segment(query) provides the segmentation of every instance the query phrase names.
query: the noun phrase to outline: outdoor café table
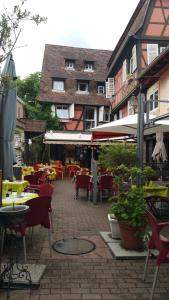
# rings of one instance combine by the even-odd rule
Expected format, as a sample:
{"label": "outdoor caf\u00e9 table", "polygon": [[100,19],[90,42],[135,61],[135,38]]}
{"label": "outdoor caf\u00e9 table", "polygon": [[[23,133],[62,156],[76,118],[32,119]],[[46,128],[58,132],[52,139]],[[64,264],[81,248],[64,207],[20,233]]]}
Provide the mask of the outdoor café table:
{"label": "outdoor caf\u00e9 table", "polygon": [[29,185],[28,181],[24,180],[19,181],[15,180],[17,181],[12,181],[4,180],[2,183],[2,192],[3,196],[7,194],[6,193],[10,188],[12,191],[16,191],[19,194],[24,191],[25,188]]}
{"label": "outdoor caf\u00e9 table", "polygon": [[18,205],[23,204],[29,200],[33,199],[38,197],[38,194],[34,193],[30,193],[27,192],[23,193],[19,196],[15,195],[12,195],[8,197],[4,198],[2,198],[2,206],[10,206],[14,204],[14,205]]}
{"label": "outdoor caf\u00e9 table", "polygon": [[153,186],[143,186],[145,196],[154,195],[154,196],[158,196],[167,197],[168,195],[168,187],[159,185],[155,186],[157,185]]}

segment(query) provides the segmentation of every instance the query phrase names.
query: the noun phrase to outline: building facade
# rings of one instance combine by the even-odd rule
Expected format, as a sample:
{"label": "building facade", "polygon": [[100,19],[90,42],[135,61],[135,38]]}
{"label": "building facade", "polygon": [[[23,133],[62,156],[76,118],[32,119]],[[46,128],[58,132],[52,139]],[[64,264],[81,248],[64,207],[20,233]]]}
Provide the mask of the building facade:
{"label": "building facade", "polygon": [[[51,113],[53,116],[57,116],[64,132],[71,133],[79,133],[83,141],[83,135],[90,131],[91,128],[103,123],[110,121],[111,109],[111,105],[110,100],[106,98],[106,93],[105,80],[107,69],[107,64],[113,51],[103,50],[98,50],[72,47],[52,45],[46,45],[44,55],[42,70],[42,76],[41,80],[39,102],[47,102],[51,104]],[[52,139],[51,154],[53,159],[58,159],[65,160],[65,156],[69,159],[76,158],[76,152],[81,152],[82,144],[79,149],[76,150],[78,142],[73,140],[65,141],[63,146],[63,141],[60,141],[61,146],[54,146],[54,142]],[[74,144],[74,146],[64,146],[68,143]],[[55,141],[59,145],[59,140]]]}
{"label": "building facade", "polygon": [[[137,106],[138,94],[142,88],[138,79],[140,75],[151,63],[159,54],[165,50],[169,43],[169,0],[141,0],[135,10],[127,26],[117,44],[113,52],[108,65],[109,69],[107,75],[107,91],[108,89],[107,97],[111,100],[113,117],[115,120],[137,112]],[[156,87],[155,92],[150,90],[148,95],[146,92],[146,96],[158,99],[159,96]],[[158,103],[153,102],[150,106],[151,113],[156,110]]]}

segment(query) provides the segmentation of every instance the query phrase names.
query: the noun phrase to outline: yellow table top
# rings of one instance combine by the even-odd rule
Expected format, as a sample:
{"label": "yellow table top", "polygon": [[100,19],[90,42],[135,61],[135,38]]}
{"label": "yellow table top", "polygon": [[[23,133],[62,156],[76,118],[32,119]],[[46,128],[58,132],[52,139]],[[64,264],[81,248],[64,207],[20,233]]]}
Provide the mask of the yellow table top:
{"label": "yellow table top", "polygon": [[21,196],[13,195],[9,197],[6,198],[2,198],[2,206],[8,206],[13,205],[13,202],[16,206],[16,204],[20,205],[18,204],[23,204],[29,200],[39,197],[38,194],[34,193],[29,193],[25,192],[27,193],[22,193]]}
{"label": "yellow table top", "polygon": [[27,187],[29,185],[28,181],[24,180],[18,181],[20,180],[16,181],[18,180],[12,181],[4,180],[2,183],[4,189],[16,189],[17,191],[18,187],[22,187],[23,189]]}

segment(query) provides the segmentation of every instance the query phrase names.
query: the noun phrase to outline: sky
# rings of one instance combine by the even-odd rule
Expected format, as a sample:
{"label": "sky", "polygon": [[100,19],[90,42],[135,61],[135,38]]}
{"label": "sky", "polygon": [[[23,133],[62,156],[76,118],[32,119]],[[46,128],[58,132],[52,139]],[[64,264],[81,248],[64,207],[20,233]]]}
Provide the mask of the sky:
{"label": "sky", "polygon": [[[44,52],[45,44],[51,44],[85,48],[96,49],[103,49],[112,50],[114,49],[133,13],[139,1],[139,0],[78,0],[27,0],[25,7],[34,14],[38,14],[47,17],[48,19],[47,23],[37,26],[29,21],[22,22],[22,30],[17,43],[17,46],[13,53],[17,75],[22,79],[37,71],[41,72]],[[0,0],[0,3],[2,1],[4,6],[8,8],[12,5],[17,3],[18,0]]]}

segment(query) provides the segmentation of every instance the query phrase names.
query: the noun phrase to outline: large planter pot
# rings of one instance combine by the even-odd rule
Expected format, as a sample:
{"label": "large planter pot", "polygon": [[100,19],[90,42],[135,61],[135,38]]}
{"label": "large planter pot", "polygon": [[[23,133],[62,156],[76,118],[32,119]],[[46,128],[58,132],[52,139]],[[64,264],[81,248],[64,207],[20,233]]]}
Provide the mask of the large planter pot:
{"label": "large planter pot", "polygon": [[120,239],[121,237],[119,224],[117,220],[113,214],[108,214],[108,218],[110,226],[111,234],[112,238],[116,239]]}
{"label": "large planter pot", "polygon": [[126,249],[129,250],[143,250],[144,246],[143,239],[142,237],[145,230],[145,228],[140,228],[140,230],[137,229],[133,227],[129,224],[127,222],[119,221],[119,224],[121,236],[121,246]]}

